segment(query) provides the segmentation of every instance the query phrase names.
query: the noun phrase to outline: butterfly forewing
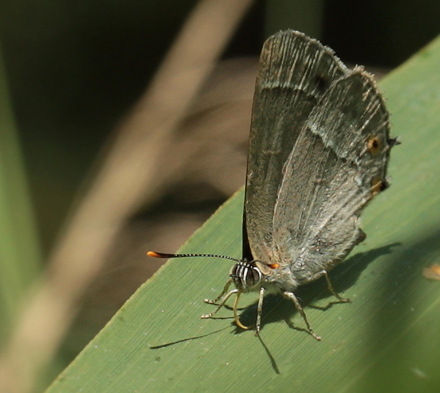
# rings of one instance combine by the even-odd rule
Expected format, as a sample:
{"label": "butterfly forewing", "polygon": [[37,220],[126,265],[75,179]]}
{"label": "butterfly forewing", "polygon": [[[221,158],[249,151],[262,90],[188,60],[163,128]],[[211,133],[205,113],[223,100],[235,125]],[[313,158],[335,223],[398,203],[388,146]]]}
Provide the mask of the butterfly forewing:
{"label": "butterfly forewing", "polygon": [[[248,242],[253,258],[264,261],[271,261],[275,252],[273,238],[275,204],[279,195],[279,188],[285,175],[283,169],[311,112],[335,80],[339,79],[350,72],[334,55],[332,50],[323,46],[317,41],[295,31],[285,31],[274,35],[265,42],[260,59],[253,106],[246,187],[245,206],[244,235]],[[249,252],[246,239],[244,245],[244,257]]]}

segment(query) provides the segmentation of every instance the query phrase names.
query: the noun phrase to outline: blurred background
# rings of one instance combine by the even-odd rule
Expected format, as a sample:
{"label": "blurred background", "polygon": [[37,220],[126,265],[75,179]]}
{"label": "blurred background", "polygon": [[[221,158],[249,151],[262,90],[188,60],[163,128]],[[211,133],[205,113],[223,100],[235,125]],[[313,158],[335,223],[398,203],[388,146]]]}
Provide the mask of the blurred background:
{"label": "blurred background", "polygon": [[[173,67],[167,67],[169,56],[201,2],[187,0],[137,1],[71,1],[0,0],[0,82],[1,86],[0,193],[0,259],[1,349],[6,351],[26,304],[41,288],[35,285],[35,280],[45,285],[64,268],[58,262],[65,243],[70,241],[69,262],[64,258],[67,270],[81,264],[84,253],[96,248],[102,260],[79,284],[68,283],[78,289],[69,306],[65,332],[61,333],[50,368],[41,385],[56,377],[96,334],[137,288],[159,268],[161,261],[146,258],[145,250],[173,252],[233,193],[244,184],[247,148],[253,90],[259,53],[265,37],[281,29],[291,28],[305,32],[331,47],[346,64],[364,64],[368,70],[383,74],[396,67],[439,34],[440,2],[433,0],[373,0],[368,2],[309,0],[247,1],[236,14],[237,20],[210,59],[212,67],[190,87],[185,85],[188,60],[179,61],[179,49],[175,52]],[[197,24],[186,43],[197,42],[191,56],[210,49],[218,34],[197,33]],[[83,217],[75,230],[85,234],[92,227],[98,232],[113,231],[105,240],[89,235],[86,242],[71,242],[72,223],[79,216]],[[154,116],[159,113],[172,123],[164,127]],[[100,221],[107,211],[112,220]],[[205,249],[194,252],[211,252],[208,243]],[[120,207],[120,214],[110,216]],[[139,152],[146,152],[138,161]]]}

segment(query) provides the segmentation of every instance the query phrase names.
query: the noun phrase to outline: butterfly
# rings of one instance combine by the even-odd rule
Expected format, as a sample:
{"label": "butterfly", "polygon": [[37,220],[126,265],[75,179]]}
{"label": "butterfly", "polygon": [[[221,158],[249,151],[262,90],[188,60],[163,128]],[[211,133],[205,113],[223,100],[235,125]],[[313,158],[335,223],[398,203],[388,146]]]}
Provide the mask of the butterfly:
{"label": "butterfly", "polygon": [[259,335],[265,293],[276,291],[291,301],[302,317],[309,333],[318,340],[322,339],[312,329],[301,304],[295,293],[298,287],[324,277],[330,292],[341,302],[347,302],[333,288],[328,272],[341,262],[366,236],[359,226],[359,217],[366,204],[376,195],[388,187],[386,176],[391,148],[399,142],[389,136],[389,116],[382,97],[371,75],[361,67],[347,68],[328,47],[300,32],[287,29],[269,37],[263,46],[260,58],[252,112],[243,221],[243,250],[242,259],[210,254],[168,254],[149,251],[148,256],[164,258],[191,257],[216,257],[235,260],[224,289],[216,299],[204,301],[217,305],[217,309],[201,318],[211,318],[224,306],[229,298],[234,295],[233,311],[236,324],[243,329],[248,329],[238,317],[238,304],[241,294],[252,291],[259,292],[255,331]]}

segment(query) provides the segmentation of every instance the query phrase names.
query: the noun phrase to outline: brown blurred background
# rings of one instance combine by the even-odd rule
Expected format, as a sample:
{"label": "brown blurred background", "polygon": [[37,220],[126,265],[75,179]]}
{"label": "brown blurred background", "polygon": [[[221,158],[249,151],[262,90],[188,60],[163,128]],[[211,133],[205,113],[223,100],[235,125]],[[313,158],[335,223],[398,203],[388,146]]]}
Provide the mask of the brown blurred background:
{"label": "brown blurred background", "polygon": [[[59,353],[66,365],[102,327],[131,294],[159,267],[160,261],[146,259],[145,251],[150,249],[172,253],[234,192],[244,183],[250,113],[258,54],[265,37],[278,30],[288,27],[308,33],[332,48],[345,63],[359,64],[387,71],[397,66],[439,33],[440,2],[433,0],[408,1],[402,0],[373,0],[366,3],[347,0],[317,1],[255,1],[222,55],[222,59],[204,85],[174,135],[173,142],[161,151],[148,197],[126,223],[106,257],[108,262],[83,297],[78,315]],[[0,34],[4,65],[26,167],[34,211],[44,255],[49,255],[67,219],[81,199],[82,192],[93,179],[102,158],[128,120],[144,109],[137,102],[147,88],[167,51],[196,2],[183,0],[141,1],[70,1],[0,0]],[[145,123],[141,128],[147,133],[154,132]],[[206,249],[195,252],[210,252],[208,244]]]}

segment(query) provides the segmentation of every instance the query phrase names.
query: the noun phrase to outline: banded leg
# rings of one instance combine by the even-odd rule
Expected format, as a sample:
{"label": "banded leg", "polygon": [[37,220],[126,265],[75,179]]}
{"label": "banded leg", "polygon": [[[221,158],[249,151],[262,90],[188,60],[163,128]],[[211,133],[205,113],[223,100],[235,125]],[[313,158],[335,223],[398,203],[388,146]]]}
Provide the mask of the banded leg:
{"label": "banded leg", "polygon": [[326,272],[324,269],[323,274],[325,277],[327,284],[328,290],[341,302],[345,303],[350,302],[350,299],[341,297],[335,290],[332,284],[327,271]]}
{"label": "banded leg", "polygon": [[[237,293],[237,298],[238,298],[240,293],[238,289],[233,289],[225,295],[223,297],[220,302],[220,303],[210,303],[212,304],[216,304],[217,308],[212,312],[208,314],[205,314],[201,316],[202,319],[206,319],[211,318],[223,307],[230,296]],[[234,304],[234,308],[235,308],[237,300]],[[215,299],[216,302],[220,299]],[[234,309],[234,313],[236,313],[236,310]]]}
{"label": "banded leg", "polygon": [[341,297],[335,290],[332,284],[329,276],[327,270],[323,270],[315,274],[304,283],[306,283],[314,281],[322,277],[323,276],[325,277],[328,289],[334,297],[335,296],[340,302],[345,303],[350,302],[350,299]]}
{"label": "banded leg", "polygon": [[208,299],[204,299],[204,301],[205,303],[217,305],[219,300],[221,300],[228,290],[230,286],[233,281],[232,277],[231,279],[227,280],[224,287],[222,291],[216,298],[212,300]]}
{"label": "banded leg", "polygon": [[259,299],[257,309],[257,315],[256,330],[255,334],[258,335],[261,329],[261,321],[263,308],[263,304],[265,289],[266,288],[262,287],[260,289],[259,295]]}
{"label": "banded leg", "polygon": [[241,295],[242,292],[238,290],[237,291],[237,296],[234,302],[233,309],[235,322],[237,325],[238,326],[244,330],[248,330],[250,328],[247,326],[242,324],[240,320],[237,312],[239,299]]}
{"label": "banded leg", "polygon": [[301,315],[307,327],[308,332],[317,340],[321,340],[321,337],[315,333],[314,332],[311,327],[308,321],[305,313],[299,301],[293,292],[289,292],[287,291],[283,293],[284,296],[289,299],[294,303],[295,307],[297,310]]}

